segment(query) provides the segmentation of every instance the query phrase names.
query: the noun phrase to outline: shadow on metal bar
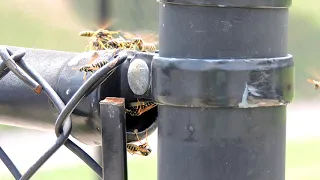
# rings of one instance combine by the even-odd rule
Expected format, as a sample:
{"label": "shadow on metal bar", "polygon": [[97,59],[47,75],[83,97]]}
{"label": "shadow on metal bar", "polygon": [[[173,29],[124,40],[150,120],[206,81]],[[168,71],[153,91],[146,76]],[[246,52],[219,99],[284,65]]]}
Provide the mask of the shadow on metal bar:
{"label": "shadow on metal bar", "polygon": [[116,68],[127,59],[127,53],[124,51],[115,56],[113,60],[101,68],[88,79],[78,90],[66,105],[63,102],[53,89],[35,70],[30,67],[23,60],[23,56],[27,53],[23,50],[14,53],[6,48],[0,48],[0,55],[3,61],[0,65],[0,79],[4,77],[10,70],[38,94],[43,90],[48,97],[60,112],[55,124],[55,130],[57,137],[55,144],[45,153],[41,156],[35,164],[28,169],[26,173],[22,176],[14,164],[6,154],[1,147],[0,158],[8,168],[15,178],[22,180],[30,179],[45,162],[64,144],[68,148],[79,157],[102,178],[102,167],[84,151],[69,139],[68,138],[71,132],[72,127],[70,115],[80,101],[90,89],[92,85],[96,85],[98,81],[102,83],[101,79],[107,79],[113,71]]}

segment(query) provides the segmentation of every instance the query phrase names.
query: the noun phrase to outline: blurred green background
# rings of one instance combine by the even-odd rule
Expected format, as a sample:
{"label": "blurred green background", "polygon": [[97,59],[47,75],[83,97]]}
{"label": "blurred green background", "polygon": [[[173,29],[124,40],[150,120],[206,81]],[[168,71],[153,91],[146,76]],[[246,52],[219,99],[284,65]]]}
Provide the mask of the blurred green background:
{"label": "blurred green background", "polygon": [[[96,23],[98,17],[96,12],[98,11],[97,4],[92,4],[99,1],[75,0],[64,1],[60,0],[34,0],[30,1],[18,0],[13,0],[9,1],[2,1],[0,5],[0,44],[33,48],[37,48],[79,52],[84,51],[88,39],[78,36],[78,32],[84,30],[94,30],[102,26]],[[320,75],[318,59],[320,54],[319,48],[320,36],[320,0],[293,0],[293,4],[289,11],[290,15],[289,22],[289,43],[288,52],[294,56],[296,72],[295,80],[296,92],[294,102],[304,102],[315,101],[319,98],[318,94],[311,85],[306,82],[307,78],[320,78]],[[156,1],[138,0],[127,1],[125,0],[114,0],[111,5],[112,23],[112,28],[130,31],[143,30],[147,30],[151,32],[156,32],[158,20],[158,5]],[[311,139],[300,141],[287,141],[287,180],[320,180],[320,139]],[[94,175],[89,168],[83,165],[77,167],[56,169],[49,171],[42,171],[36,174],[33,179],[58,179],[62,180],[73,179],[92,179]],[[140,180],[145,179],[152,180],[156,180],[156,161],[155,156],[147,158],[135,158],[129,160],[129,180]],[[0,180],[8,180],[14,178],[0,175]],[[11,130],[5,126],[0,127],[0,131]]]}
{"label": "blurred green background", "polygon": [[[98,13],[98,0],[94,2],[85,0],[70,0],[66,1],[58,0],[49,0],[45,1],[37,0],[29,1],[19,0],[3,1],[0,7],[0,22],[2,27],[0,30],[0,43],[8,45],[21,46],[33,48],[39,48],[82,52],[87,43],[87,39],[78,36],[78,32],[84,30],[94,30],[104,25],[97,25]],[[319,1],[315,0],[294,0],[290,9],[289,26],[289,43],[288,52],[294,55],[296,72],[296,86],[295,101],[306,100],[310,100],[318,97],[316,91],[306,82],[306,78],[320,78],[320,72],[317,73],[319,66],[317,62],[320,54],[318,50],[318,43],[320,39],[320,12]],[[156,32],[158,20],[158,5],[156,1],[136,0],[129,1],[123,0],[111,1],[111,20],[113,28],[127,31],[146,30],[150,32]]]}

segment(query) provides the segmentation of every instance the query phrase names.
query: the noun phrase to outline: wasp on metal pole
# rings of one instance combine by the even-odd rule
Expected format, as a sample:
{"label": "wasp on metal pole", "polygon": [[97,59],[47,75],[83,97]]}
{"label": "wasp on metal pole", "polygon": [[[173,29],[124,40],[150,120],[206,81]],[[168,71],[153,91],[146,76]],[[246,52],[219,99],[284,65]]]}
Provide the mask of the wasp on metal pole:
{"label": "wasp on metal pole", "polygon": [[154,57],[152,64],[152,87],[153,99],[160,104],[158,110],[158,180],[196,179],[201,180],[213,179],[218,180],[269,180],[273,179],[285,180],[286,119],[286,105],[293,99],[294,87],[293,81],[294,73],[294,65],[292,56],[287,51],[288,8],[291,4],[291,0],[262,0],[258,1],[244,0],[208,0],[204,1],[190,0],[161,0],[160,4],[159,39],[159,55]]}

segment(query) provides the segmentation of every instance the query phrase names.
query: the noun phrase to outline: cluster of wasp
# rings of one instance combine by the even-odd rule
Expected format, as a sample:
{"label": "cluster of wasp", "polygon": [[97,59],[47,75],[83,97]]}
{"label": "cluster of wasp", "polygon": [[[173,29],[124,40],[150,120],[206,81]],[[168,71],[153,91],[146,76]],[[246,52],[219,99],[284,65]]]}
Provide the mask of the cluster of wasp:
{"label": "cluster of wasp", "polygon": [[[126,32],[116,31],[111,31],[104,29],[99,29],[96,31],[81,31],[78,36],[89,37],[89,45],[86,46],[85,51],[92,51],[94,52],[91,59],[88,64],[84,66],[77,69],[81,72],[85,73],[83,78],[85,81],[87,73],[92,73],[105,65],[110,61],[104,60],[96,63],[92,63],[99,57],[98,51],[105,51],[112,52],[114,56],[118,50],[129,50],[143,52],[155,52],[157,49],[153,43],[149,43],[145,42],[142,38],[133,36],[132,34]],[[126,113],[132,116],[139,116],[153,108],[157,106],[156,102],[150,101],[141,101],[137,100],[137,102],[131,102],[126,109]],[[131,143],[127,143],[127,151],[131,154],[138,154],[144,156],[148,156],[151,152],[150,148],[147,141],[147,130],[146,133],[146,142],[144,143],[141,142],[138,136],[138,130],[134,130],[140,145],[138,145]]]}
{"label": "cluster of wasp", "polygon": [[[96,31],[83,31],[79,33],[80,36],[89,37],[90,37],[89,45],[87,45],[86,50],[87,51],[88,49],[93,50],[99,50],[120,49],[124,49],[135,50],[145,52],[154,52],[157,50],[155,44],[151,43],[144,42],[142,38],[140,37],[133,37],[133,35],[127,32],[115,31],[111,31],[103,29],[99,29]],[[117,35],[117,37],[113,36]]]}
{"label": "cluster of wasp", "polygon": [[96,51],[106,50],[107,51],[113,51],[115,54],[119,50],[133,50],[143,52],[154,52],[157,50],[156,46],[152,43],[148,43],[144,41],[141,37],[135,37],[131,34],[127,32],[115,31],[111,31],[103,29],[99,29],[96,31],[81,31],[78,36],[89,37],[89,45],[86,46],[85,51],[94,51],[96,52],[92,55],[92,59],[89,61],[88,65],[84,66],[79,69],[80,72],[85,72],[84,79],[85,79],[88,72],[92,73],[108,63],[108,60],[101,61],[97,63],[92,63],[98,58],[98,54]]}

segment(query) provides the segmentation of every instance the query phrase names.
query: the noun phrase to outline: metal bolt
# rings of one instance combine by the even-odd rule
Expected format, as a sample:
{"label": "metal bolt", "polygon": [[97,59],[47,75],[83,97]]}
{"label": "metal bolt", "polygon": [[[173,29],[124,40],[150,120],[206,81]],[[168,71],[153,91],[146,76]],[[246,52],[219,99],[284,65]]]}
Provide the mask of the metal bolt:
{"label": "metal bolt", "polygon": [[149,87],[150,81],[149,73],[150,71],[146,62],[141,59],[134,59],[130,64],[129,68],[128,69],[128,75],[127,73],[128,83],[130,88],[134,94],[139,95],[143,95],[147,91]]}

